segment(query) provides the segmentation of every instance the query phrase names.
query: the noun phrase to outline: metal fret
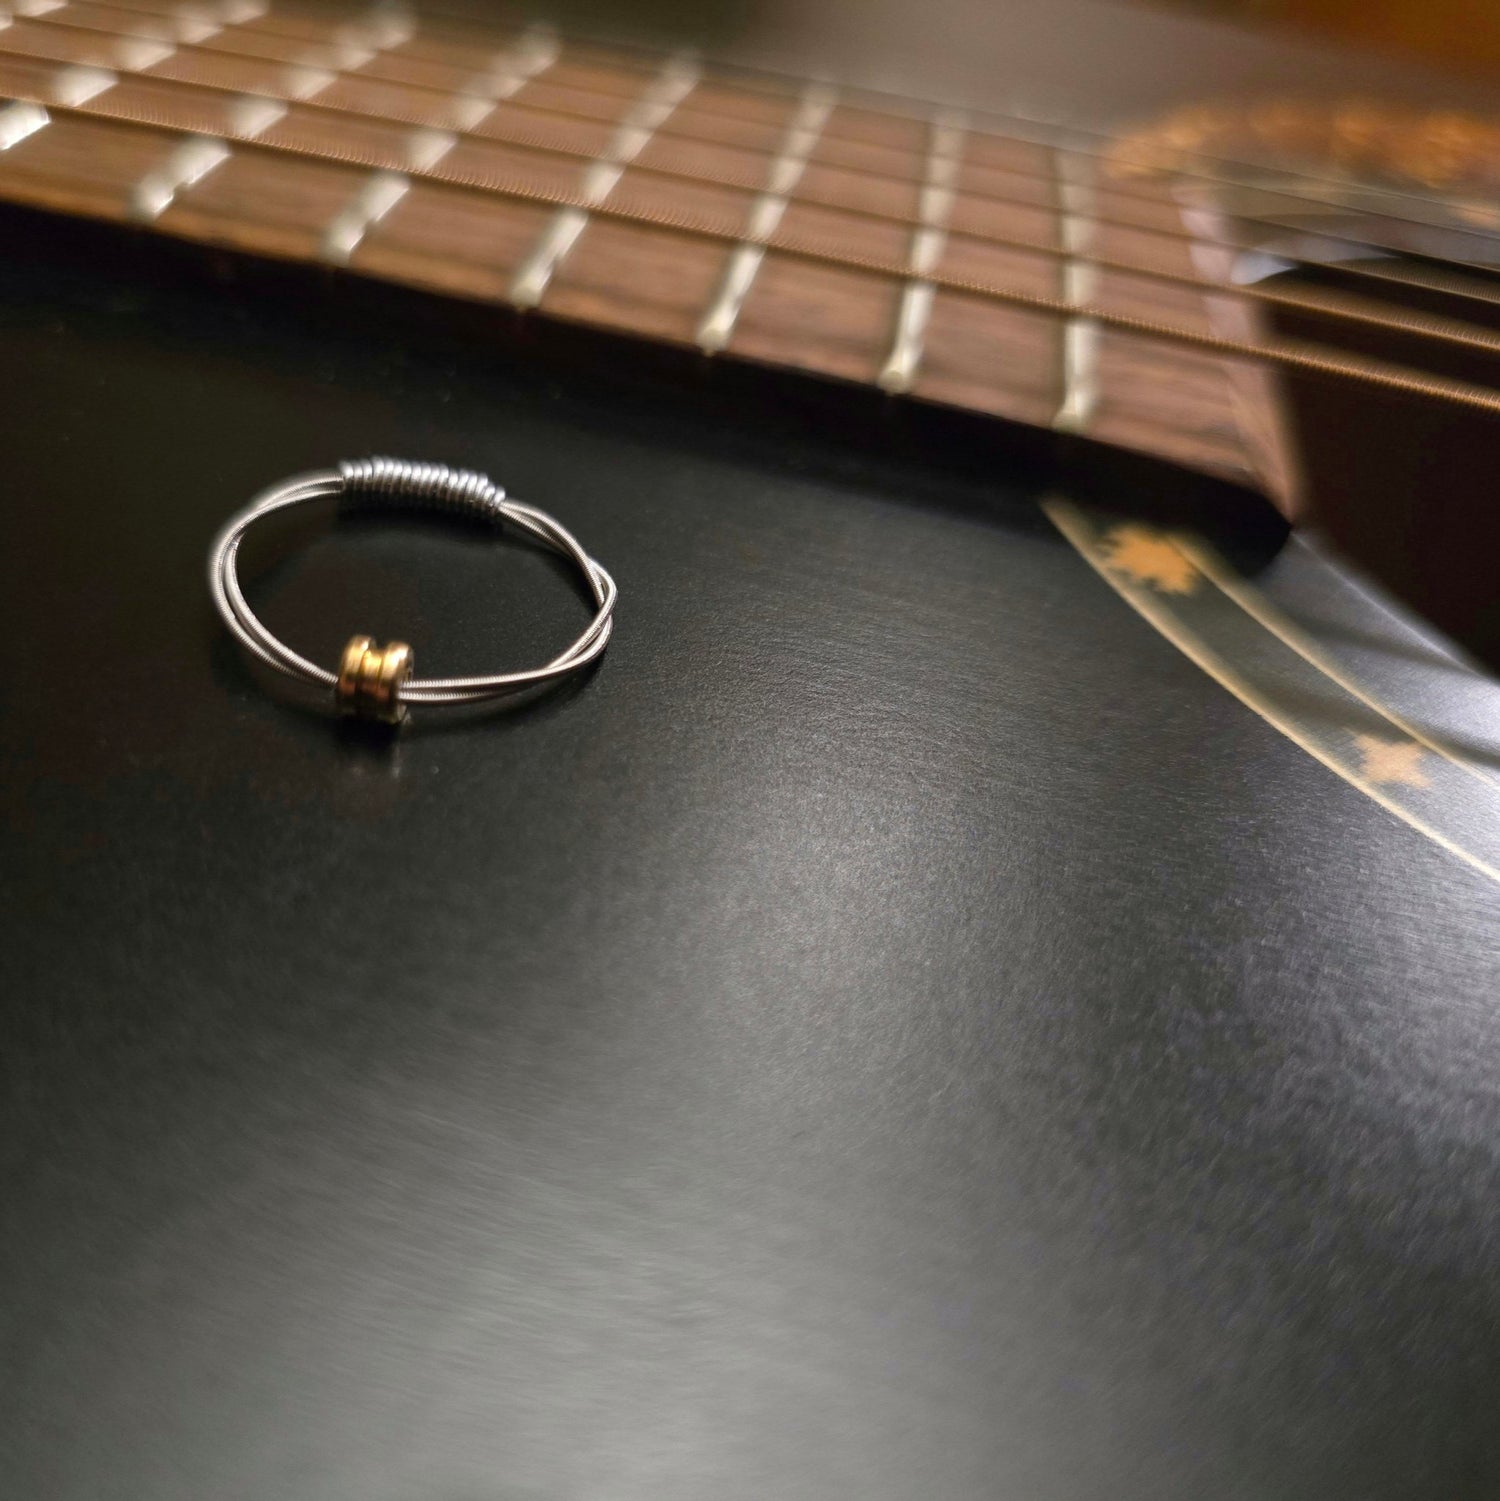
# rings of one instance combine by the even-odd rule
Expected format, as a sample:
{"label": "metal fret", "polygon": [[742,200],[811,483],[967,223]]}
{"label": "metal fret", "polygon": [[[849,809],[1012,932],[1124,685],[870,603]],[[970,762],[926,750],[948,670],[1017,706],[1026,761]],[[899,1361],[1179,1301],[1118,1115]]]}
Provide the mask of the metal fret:
{"label": "metal fret", "polygon": [[123,70],[135,72],[144,71],[158,65],[173,56],[178,50],[178,42],[141,37],[122,37],[117,42],[114,50],[117,63]]}
{"label": "metal fret", "polygon": [[50,120],[47,110],[42,106],[22,101],[15,101],[0,108],[0,151],[7,151],[46,126]]}
{"label": "metal fret", "polygon": [[464,91],[454,96],[452,103],[452,119],[456,128],[463,131],[472,131],[492,114],[499,104],[514,97],[526,84],[554,65],[560,54],[560,45],[556,34],[549,26],[538,25],[528,28],[514,45],[500,52],[493,60],[489,68],[480,73]]}
{"label": "metal fret", "polygon": [[[1095,236],[1097,206],[1091,161],[1077,154],[1060,150],[1053,153],[1061,209],[1060,222],[1061,240],[1068,257],[1060,264],[1061,298],[1073,307],[1092,304],[1099,291],[1099,270],[1089,256]],[[1057,431],[1082,433],[1090,426],[1099,401],[1098,360],[1100,329],[1095,319],[1074,316],[1063,321],[1061,332],[1061,399],[1052,424]]]}
{"label": "metal fret", "polygon": [[788,206],[789,197],[802,176],[808,159],[832,111],[837,92],[827,85],[817,82],[806,89],[789,124],[768,173],[767,186],[752,205],[746,224],[746,241],[731,253],[719,286],[695,336],[699,347],[708,354],[720,352],[729,344],[738,318],[765,256],[764,241],[774,234]]}
{"label": "metal fret", "polygon": [[230,157],[230,148],[224,140],[215,137],[192,136],[174,149],[163,164],[149,172],[136,184],[130,199],[130,216],[140,222],[151,222],[161,215],[180,193],[200,181]]}
{"label": "metal fret", "polygon": [[416,20],[410,12],[399,6],[377,5],[366,19],[343,24],[334,33],[334,46],[345,46],[369,53],[366,62],[378,52],[394,50],[405,45],[413,39],[417,30]]}
{"label": "metal fret", "polygon": [[458,137],[452,132],[429,127],[423,127],[416,130],[408,137],[406,145],[408,165],[413,172],[429,172],[457,145]]}
{"label": "metal fret", "polygon": [[333,84],[342,72],[356,71],[374,59],[376,52],[368,48],[346,43],[332,46],[320,44],[305,50],[287,68],[283,76],[287,92],[295,99],[306,101]]}
{"label": "metal fret", "polygon": [[523,309],[539,306],[550,280],[587,225],[589,209],[603,205],[631,162],[636,158],[658,128],[695,85],[700,75],[697,63],[680,55],[670,58],[637,103],[626,114],[599,159],[586,168],[578,193],[586,207],[566,208],[556,214],[512,281],[510,296],[514,305]]}
{"label": "metal fret", "polygon": [[346,208],[337,215],[324,233],[322,251],[324,259],[334,264],[346,264],[365,236],[406,194],[410,186],[410,179],[402,173],[379,170],[369,177]]}
{"label": "metal fret", "polygon": [[246,25],[265,17],[270,11],[270,0],[225,0],[219,7],[219,16],[227,27]]}
{"label": "metal fret", "polygon": [[175,9],[172,16],[175,31],[180,41],[192,45],[200,45],[223,32],[226,25],[225,21],[206,7],[193,4],[182,4]]}
{"label": "metal fret", "polygon": [[903,287],[891,350],[877,381],[889,393],[909,392],[915,380],[935,291],[932,281],[923,279],[936,268],[947,241],[946,227],[951,216],[965,130],[955,117],[941,114],[931,122],[925,176],[919,202],[918,223],[910,243],[909,262],[912,278]]}
{"label": "metal fret", "polygon": [[254,139],[286,116],[288,107],[282,101],[259,95],[242,95],[231,104],[229,112],[230,129],[241,139]]}
{"label": "metal fret", "polygon": [[407,12],[377,6],[368,18],[338,27],[327,43],[308,49],[283,72],[283,86],[291,100],[305,103],[332,85],[341,73],[357,72],[375,59],[380,52],[404,45],[416,34],[416,23]]}
{"label": "metal fret", "polygon": [[57,103],[73,107],[80,107],[118,84],[118,75],[109,70],[85,65],[75,65],[62,68],[52,81],[52,93]]}
{"label": "metal fret", "polygon": [[[290,100],[305,102],[332,85],[336,77],[335,73],[312,62],[304,61],[288,65],[281,75],[282,87]],[[322,53],[316,51],[303,55],[321,59]]]}
{"label": "metal fret", "polygon": [[192,45],[199,45],[219,35],[225,30],[259,19],[267,12],[268,5],[251,0],[241,0],[216,6],[197,3],[197,0],[186,0],[172,9],[170,19],[177,37],[181,42]]}
{"label": "metal fret", "polygon": [[352,22],[339,27],[314,49],[335,72],[354,72],[372,62],[381,49],[376,40],[378,33],[373,27],[360,22]]}

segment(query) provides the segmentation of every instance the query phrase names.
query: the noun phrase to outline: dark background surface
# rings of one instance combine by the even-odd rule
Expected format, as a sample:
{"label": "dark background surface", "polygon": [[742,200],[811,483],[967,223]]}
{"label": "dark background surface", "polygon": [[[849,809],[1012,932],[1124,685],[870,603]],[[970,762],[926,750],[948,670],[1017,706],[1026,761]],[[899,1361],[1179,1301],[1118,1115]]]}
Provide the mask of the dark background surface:
{"label": "dark background surface", "polygon": [[[0,1028],[0,1488],[7,1497],[503,1501],[702,1498],[1489,1497],[1500,1491],[1496,925],[1500,892],[1303,756],[1149,631],[1038,518],[1020,472],[978,483],[853,454],[771,412],[732,421],[633,390],[629,369],[590,376],[365,318],[339,337],[234,286],[165,291],[60,260],[10,258],[0,270],[4,823]],[[281,703],[257,686],[212,615],[202,570],[213,530],[259,487],[300,469],[373,450],[477,465],[562,518],[615,573],[623,592],[616,641],[593,677],[524,711],[461,724],[432,713],[386,749]],[[281,535],[295,551],[253,591],[274,627],[323,661],[355,630],[407,636],[427,672],[526,664],[557,649],[585,612],[545,557],[438,527],[385,523]]]}

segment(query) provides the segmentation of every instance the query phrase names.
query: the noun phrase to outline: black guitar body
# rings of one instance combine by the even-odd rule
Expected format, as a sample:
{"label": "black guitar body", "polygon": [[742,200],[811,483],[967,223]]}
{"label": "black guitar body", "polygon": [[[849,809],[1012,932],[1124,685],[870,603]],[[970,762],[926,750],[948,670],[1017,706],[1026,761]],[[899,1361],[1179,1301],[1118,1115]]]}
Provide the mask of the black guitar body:
{"label": "black guitar body", "polygon": [[[1485,1498],[1499,1492],[1500,885],[1342,779],[1249,709],[1122,602],[1036,506],[1056,481],[1038,461],[923,465],[915,439],[871,448],[766,391],[679,403],[647,371],[429,328],[376,297],[327,313],[241,284],[118,275],[100,235],[68,253],[8,255],[0,301],[7,546],[0,553],[4,753],[0,1491],[20,1498],[357,1501],[1095,1498]],[[617,637],[587,680],[513,711],[455,720],[429,713],[392,741],[348,733],[252,674],[212,614],[203,574],[208,541],[230,511],[283,475],[374,452],[474,465],[565,520],[620,582]],[[394,520],[277,533],[250,572],[270,625],[323,661],[356,629],[411,639],[426,670],[525,666],[571,639],[584,608],[543,555],[477,533]]]}

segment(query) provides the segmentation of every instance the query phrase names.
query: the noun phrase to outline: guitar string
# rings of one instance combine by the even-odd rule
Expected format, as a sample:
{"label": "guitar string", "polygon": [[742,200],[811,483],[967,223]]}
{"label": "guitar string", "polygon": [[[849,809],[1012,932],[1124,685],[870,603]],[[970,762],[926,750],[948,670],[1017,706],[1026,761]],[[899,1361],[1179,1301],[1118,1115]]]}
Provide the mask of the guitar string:
{"label": "guitar string", "polygon": [[[1387,238],[1311,227],[1306,224],[1265,215],[1219,209],[1220,214],[1236,223],[1311,237],[1331,245],[1406,255],[1444,267],[1475,264],[1456,257],[1443,261]],[[463,90],[460,83],[451,90],[371,67],[368,62],[357,69],[327,67],[323,70],[343,80],[387,84],[418,93],[435,95],[448,102]],[[1364,209],[1356,210],[1361,220],[1417,227],[1491,244],[1500,239],[1476,227],[1437,223],[1433,220]],[[297,66],[300,59],[251,53],[202,42],[178,41],[174,52],[202,53],[247,64],[261,63],[278,66]],[[137,32],[117,32],[64,20],[54,13],[23,18],[26,23],[91,36],[158,42],[161,38]],[[773,154],[760,147],[743,146],[693,132],[668,123],[656,133],[664,140],[680,140],[690,145],[720,147],[768,161]],[[555,105],[528,104],[522,99],[505,101],[507,107],[600,127],[613,123],[607,117],[586,111],[571,110]],[[915,179],[823,157],[818,164],[889,185],[913,188]],[[1051,206],[1011,195],[967,188],[960,191],[960,198],[978,204],[996,204],[1044,211]],[[1168,206],[1160,195],[1140,192],[1119,179],[1100,184],[1100,190],[1130,202],[1139,202],[1157,208]],[[986,172],[1053,186],[1052,175],[1021,167],[1002,167],[971,163]],[[987,139],[1063,151],[1093,160],[1108,160],[1108,153],[1028,142],[1016,137],[988,133]],[[1311,203],[1323,211],[1331,207],[1330,200],[1257,184],[1258,193],[1296,203]],[[1173,232],[1110,216],[1095,215],[1096,222],[1171,236]],[[1203,182],[1219,188],[1226,184],[1222,177],[1174,169],[1172,179],[1181,182]],[[1500,293],[1485,295],[1478,290],[1456,284],[1439,288],[1453,295],[1488,302],[1500,301]],[[915,153],[877,143],[845,138],[862,149],[917,160]],[[1278,253],[1279,260],[1321,267],[1324,263],[1295,253]],[[452,69],[472,85],[475,71],[455,64]],[[145,78],[168,79],[141,69],[122,68]],[[1220,242],[1242,250],[1260,248],[1240,241]],[[1361,276],[1362,269],[1341,263],[1340,271]],[[572,91],[586,95],[593,91],[579,87]],[[834,132],[825,132],[825,139],[837,139]],[[602,96],[613,100],[620,97],[611,93]],[[1390,282],[1387,274],[1377,279]],[[752,122],[765,127],[765,120]]]}
{"label": "guitar string", "polygon": [[[1350,323],[1484,353],[1500,354],[1500,336],[1473,324],[1439,316],[1392,311],[1384,305],[1348,293],[1324,289],[1300,290],[1227,284],[1186,272],[1176,272],[1097,252],[1083,253],[1054,244],[1017,237],[949,228],[949,239],[965,239],[1051,260],[1074,261],[1219,298],[1293,310],[1337,322]],[[124,69],[144,84],[167,92],[187,90],[240,99],[244,92],[225,85],[144,74]],[[388,113],[274,96],[289,111],[349,116],[390,124],[396,117]],[[706,186],[724,187],[749,193],[761,186],[666,168],[635,164],[634,172]],[[595,155],[580,149],[549,145],[515,134],[502,143],[492,136],[454,131],[477,141],[512,145],[585,162],[595,161]],[[908,229],[916,227],[916,220],[845,206],[812,196],[794,193],[788,197],[852,217],[896,224]],[[1163,230],[1156,232],[1175,244],[1201,245],[1213,242]],[[432,122],[402,116],[401,123],[431,126]]]}
{"label": "guitar string", "polygon": [[[934,269],[923,280],[956,294],[1056,318],[1089,320],[1101,327],[1214,356],[1231,357],[1319,377],[1350,380],[1377,389],[1439,401],[1500,415],[1500,391],[1472,382],[1429,374],[1370,357],[1348,356],[1300,341],[1240,339],[1007,287]],[[742,223],[720,221],[708,216],[671,213],[632,203],[626,195],[595,206],[580,193],[540,188],[511,179],[453,169],[440,163],[415,175],[458,189],[555,207],[584,209],[594,217],[660,229],[728,245],[752,243],[798,259],[904,283],[911,275],[905,258],[855,254],[781,231],[763,236],[748,234]],[[409,167],[382,153],[338,149],[288,140],[274,142],[232,129],[216,133],[254,152],[405,173]],[[141,111],[126,112],[87,105],[46,105],[65,117],[104,120],[177,136],[198,134],[175,121]]]}
{"label": "guitar string", "polygon": [[[1254,175],[1250,184],[1221,174],[1202,173],[1179,167],[1173,169],[1173,176],[1215,186],[1247,186],[1327,207],[1348,208],[1336,199],[1267,188],[1260,178],[1267,171],[1345,193],[1352,185],[1365,193],[1427,205],[1451,215],[1452,199],[1439,195],[1361,182],[1299,168],[1268,168],[1267,162],[1193,150],[1194,160]],[[964,113],[972,119],[1005,120],[1044,134],[1044,139],[1036,142],[1010,131],[975,132],[1000,142],[1030,144],[1107,161],[1118,142],[1117,134],[985,107],[965,108]],[[704,66],[704,82],[739,88],[794,107],[802,80],[767,70],[713,60]],[[877,118],[918,126],[925,125],[934,106],[889,92],[860,87],[840,89],[846,107]],[[627,41],[568,38],[568,51],[616,68],[621,65],[620,53],[638,54],[655,68],[663,54]],[[1388,218],[1490,240],[1500,239],[1477,226],[1454,226],[1448,217],[1436,220],[1358,210],[1377,218]],[[844,141],[865,149],[888,150],[913,158],[921,154],[918,148],[889,147],[836,129],[827,129],[823,138]],[[135,0],[116,1],[104,7],[170,21],[174,9],[159,9]],[[306,43],[307,38],[260,24],[273,12],[269,8],[253,21],[258,30],[246,35],[273,35]],[[573,86],[576,92],[591,93],[627,102],[632,96],[629,89],[606,89],[596,83],[587,88]],[[714,115],[751,124],[766,124],[762,118],[717,107]],[[471,25],[476,42],[454,44],[494,46],[498,38]],[[1104,149],[1083,148],[1069,142],[1080,137],[1105,143]],[[430,34],[430,16],[449,14],[422,6],[422,27]],[[431,38],[418,30],[402,44],[402,51]],[[412,60],[462,69],[462,65],[415,55]],[[880,100],[880,104],[850,105],[849,99]],[[637,73],[644,70],[626,62]]]}

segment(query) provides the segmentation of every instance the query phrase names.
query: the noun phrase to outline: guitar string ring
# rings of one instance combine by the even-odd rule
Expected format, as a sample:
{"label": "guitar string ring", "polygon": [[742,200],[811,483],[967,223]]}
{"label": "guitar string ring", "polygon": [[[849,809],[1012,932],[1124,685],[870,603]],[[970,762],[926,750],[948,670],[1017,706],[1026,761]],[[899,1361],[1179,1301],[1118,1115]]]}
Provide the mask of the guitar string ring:
{"label": "guitar string ring", "polygon": [[[552,515],[507,497],[503,489],[478,472],[390,458],[371,458],[297,476],[261,493],[227,522],[210,549],[209,585],[216,606],[228,629],[253,656],[279,673],[327,691],[340,713],[398,723],[411,705],[475,705],[558,682],[588,666],[602,654],[610,640],[618,591],[611,576]],[[537,669],[468,677],[420,678],[411,675],[412,655],[406,643],[391,642],[381,649],[369,636],[355,635],[346,646],[337,673],[309,661],[271,633],[248,606],[238,578],[238,551],[250,526],[277,511],[330,497],[352,504],[404,504],[464,514],[496,523],[507,522],[576,565],[594,602],[596,612],[585,630],[563,653]]]}

